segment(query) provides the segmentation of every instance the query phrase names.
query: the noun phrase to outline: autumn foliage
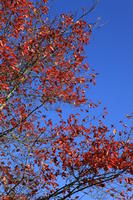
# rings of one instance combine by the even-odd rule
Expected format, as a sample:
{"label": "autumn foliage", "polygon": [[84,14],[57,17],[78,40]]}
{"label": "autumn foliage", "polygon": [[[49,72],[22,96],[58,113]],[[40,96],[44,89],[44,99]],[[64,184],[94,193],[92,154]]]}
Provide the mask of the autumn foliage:
{"label": "autumn foliage", "polygon": [[[84,47],[89,44],[92,31],[92,24],[83,20],[83,16],[75,19],[72,15],[63,13],[58,17],[53,19],[49,19],[49,9],[47,0],[40,0],[36,1],[28,0],[0,0],[0,194],[2,199],[47,199],[47,200],[76,198],[81,191],[85,191],[89,193],[90,188],[103,190],[116,199],[131,199],[131,190],[133,167],[133,145],[130,138],[133,128],[121,122],[121,130],[116,129],[113,125],[106,125],[104,121],[107,115],[106,108],[99,116],[92,115],[93,111],[98,109],[100,105],[93,102],[89,96],[89,88],[95,84],[95,79],[96,75],[95,71],[90,69],[88,64],[85,59],[86,57]],[[71,111],[67,113],[67,108]],[[129,120],[133,116],[128,116]]]}

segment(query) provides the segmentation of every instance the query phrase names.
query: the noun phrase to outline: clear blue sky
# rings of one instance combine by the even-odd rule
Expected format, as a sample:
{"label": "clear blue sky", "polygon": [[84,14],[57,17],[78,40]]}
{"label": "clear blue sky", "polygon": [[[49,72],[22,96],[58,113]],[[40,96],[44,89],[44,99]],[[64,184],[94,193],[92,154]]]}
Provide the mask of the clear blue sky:
{"label": "clear blue sky", "polygon": [[[93,33],[93,40],[91,40],[90,46],[88,46],[86,51],[88,59],[88,63],[99,73],[99,75],[96,80],[96,87],[92,89],[92,96],[94,99],[102,101],[103,105],[106,106],[109,113],[107,121],[118,125],[117,122],[122,119],[128,114],[133,113],[133,9],[133,0],[100,0],[95,11],[88,16],[88,19],[90,19],[90,22],[94,22],[97,18],[97,17],[101,17],[101,24],[105,22],[105,25],[98,29]],[[92,4],[93,0],[57,0],[53,2],[53,13],[57,14],[70,11],[76,13],[76,12],[80,14],[83,8],[87,8],[89,9]],[[82,198],[85,200],[92,197],[86,197]],[[112,199],[109,196],[108,199]]]}
{"label": "clear blue sky", "polygon": [[[133,25],[133,15],[132,11],[133,5],[133,0],[100,0],[95,11],[88,16],[89,20],[94,22],[100,15],[101,19],[101,23],[105,23],[105,25],[95,31],[93,35],[93,39],[87,49],[88,62],[90,66],[94,67],[99,74],[96,80],[96,87],[92,90],[93,95],[96,100],[101,100],[104,106],[106,106],[109,112],[109,119],[115,123],[119,120],[123,118],[127,113],[131,113],[133,110]],[[92,4],[93,0],[58,0],[53,2],[53,13],[57,14],[63,12],[71,11],[79,14],[82,12],[82,8],[89,8]]]}

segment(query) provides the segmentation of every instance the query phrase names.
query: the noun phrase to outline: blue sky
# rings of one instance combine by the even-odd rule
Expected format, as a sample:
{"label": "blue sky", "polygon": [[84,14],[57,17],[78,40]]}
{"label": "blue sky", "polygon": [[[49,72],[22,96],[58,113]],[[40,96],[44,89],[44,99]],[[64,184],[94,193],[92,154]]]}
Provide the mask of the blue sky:
{"label": "blue sky", "polygon": [[[113,123],[119,127],[118,121],[125,118],[126,114],[130,114],[133,110],[133,25],[133,14],[132,10],[133,6],[133,0],[99,0],[98,4],[95,11],[88,15],[86,19],[94,23],[99,16],[101,19],[101,23],[105,24],[102,27],[95,30],[90,44],[86,49],[86,53],[88,62],[99,74],[96,80],[96,84],[95,88],[92,88],[91,91],[92,99],[99,100],[102,102],[103,106],[106,106],[108,111],[108,117],[107,119],[109,123]],[[52,10],[53,8],[53,14],[58,15],[59,13],[71,11],[80,15],[82,12],[82,8],[89,9],[94,1],[92,0],[57,0],[53,2]],[[93,198],[84,195],[84,200],[90,200]],[[113,198],[105,196],[108,200]]]}
{"label": "blue sky", "polygon": [[[133,36],[133,28],[132,24],[133,16],[132,12],[133,4],[133,0],[100,0],[96,8],[96,10],[86,17],[92,22],[96,21],[97,17],[101,17],[101,24],[104,23],[104,26],[95,30],[91,42],[90,46],[87,47],[86,52],[90,66],[94,68],[99,74],[96,80],[96,87],[92,91],[92,97],[97,100],[102,100],[103,105],[107,107],[109,114],[109,120],[115,123],[121,119],[123,119],[125,115],[131,113],[133,110]],[[82,13],[82,8],[90,8],[90,7],[94,1],[92,0],[58,0],[53,2],[53,13],[58,14],[62,12],[66,12],[70,11],[78,14]]]}

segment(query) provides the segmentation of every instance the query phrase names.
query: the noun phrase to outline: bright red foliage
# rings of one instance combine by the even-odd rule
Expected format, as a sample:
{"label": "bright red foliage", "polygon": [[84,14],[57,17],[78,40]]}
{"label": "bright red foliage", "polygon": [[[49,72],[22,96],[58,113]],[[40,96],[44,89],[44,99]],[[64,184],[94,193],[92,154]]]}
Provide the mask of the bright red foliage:
{"label": "bright red foliage", "polygon": [[[91,120],[91,109],[100,106],[87,100],[90,85],[95,83],[96,72],[90,70],[85,60],[84,46],[89,44],[91,33],[91,25],[81,18],[75,21],[71,15],[62,14],[58,19],[49,20],[47,0],[32,1],[26,0],[5,1],[0,0],[0,105],[0,194],[2,199],[66,199],[81,191],[91,188],[102,188],[117,199],[130,199],[133,169],[133,145],[130,138],[133,128],[123,124],[123,130],[119,131],[112,127],[108,127],[103,122],[107,113],[104,109],[104,114],[98,117],[93,116]],[[71,113],[65,121],[65,106],[69,108],[68,104],[74,106],[74,113]],[[124,187],[123,191],[119,191],[114,187],[117,182]],[[54,117],[49,118],[52,104],[54,108]],[[108,182],[113,183],[109,189]]]}

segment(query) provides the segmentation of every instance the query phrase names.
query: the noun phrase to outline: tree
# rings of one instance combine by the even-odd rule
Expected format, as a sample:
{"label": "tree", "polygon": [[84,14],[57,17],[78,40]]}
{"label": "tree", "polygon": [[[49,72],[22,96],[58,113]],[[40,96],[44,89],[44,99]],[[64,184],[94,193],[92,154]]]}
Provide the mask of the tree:
{"label": "tree", "polygon": [[[91,110],[96,109],[100,105],[88,100],[87,94],[90,86],[95,83],[96,72],[91,70],[85,60],[84,46],[89,44],[90,39],[92,32],[92,25],[83,20],[84,15],[88,14],[94,7],[77,19],[75,19],[69,14],[63,14],[54,19],[49,19],[48,14],[49,10],[47,0],[31,1],[33,0],[17,0],[13,1],[5,0],[0,0],[0,74],[0,163],[0,194],[2,199],[61,199],[76,198],[75,195],[82,191],[88,192],[88,188],[102,188],[112,196],[119,199],[130,199],[129,195],[131,190],[133,167],[132,156],[132,150],[133,146],[130,137],[133,128],[122,123],[123,130],[119,131],[113,126],[110,129],[104,122],[107,113],[105,108],[103,115],[90,117]],[[66,120],[64,116],[64,106],[71,106],[75,108],[74,112],[69,115]],[[48,117],[52,104],[55,108],[54,117]],[[119,191],[120,187],[114,188],[117,183],[124,187],[123,191]]]}

